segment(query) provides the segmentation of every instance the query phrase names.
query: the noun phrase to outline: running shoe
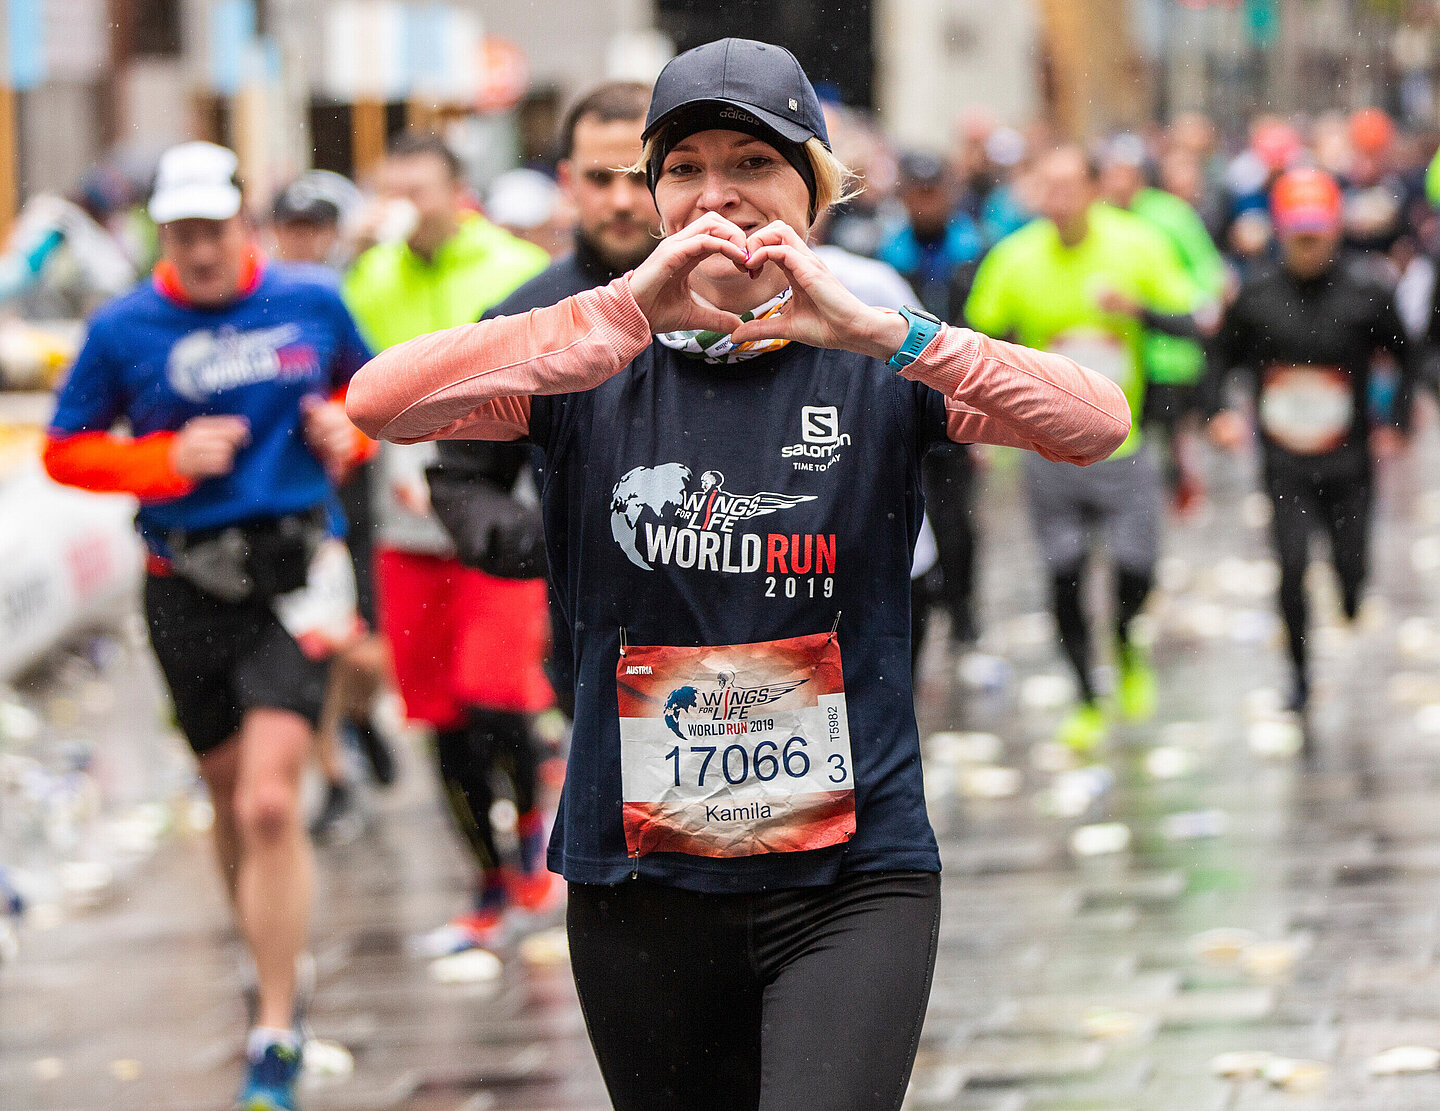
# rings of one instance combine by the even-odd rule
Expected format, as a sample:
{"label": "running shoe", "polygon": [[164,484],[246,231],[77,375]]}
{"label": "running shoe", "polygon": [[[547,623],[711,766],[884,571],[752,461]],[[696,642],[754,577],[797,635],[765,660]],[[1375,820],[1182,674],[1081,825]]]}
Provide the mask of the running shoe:
{"label": "running shoe", "polygon": [[505,871],[506,888],[510,902],[517,907],[533,915],[545,915],[559,910],[565,903],[566,889],[560,877],[542,866],[533,872]]}
{"label": "running shoe", "polygon": [[309,827],[310,837],[318,844],[348,844],[356,840],[364,831],[364,820],[360,813],[350,786],[343,782],[327,782],[324,802]]}
{"label": "running shoe", "polygon": [[1122,716],[1128,721],[1137,722],[1149,720],[1154,715],[1156,708],[1156,676],[1142,649],[1133,644],[1122,642],[1117,647],[1118,670],[1119,674],[1116,689],[1118,707]]}
{"label": "running shoe", "polygon": [[301,1049],[278,1043],[270,1043],[260,1058],[249,1062],[246,1081],[235,1106],[235,1111],[296,1111],[295,1086],[300,1073],[302,1057]]}
{"label": "running shoe", "polygon": [[1104,740],[1107,734],[1107,724],[1099,706],[1092,702],[1083,702],[1074,709],[1061,724],[1056,735],[1056,740],[1074,753],[1084,755],[1093,752]]}
{"label": "running shoe", "polygon": [[428,958],[438,958],[475,949],[495,949],[503,943],[508,932],[503,911],[498,909],[471,912],[453,919],[444,925],[419,936],[413,944],[418,955]]}

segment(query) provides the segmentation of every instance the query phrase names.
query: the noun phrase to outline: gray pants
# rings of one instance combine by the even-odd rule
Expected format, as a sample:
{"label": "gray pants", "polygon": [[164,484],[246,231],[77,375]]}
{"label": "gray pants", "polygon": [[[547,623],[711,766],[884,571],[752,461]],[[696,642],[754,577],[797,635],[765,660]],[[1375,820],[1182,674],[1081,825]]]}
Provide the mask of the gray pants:
{"label": "gray pants", "polygon": [[1124,458],[1107,460],[1085,467],[1048,460],[1032,452],[1026,456],[1026,481],[1031,519],[1048,572],[1052,575],[1078,567],[1088,552],[1092,529],[1102,533],[1118,569],[1149,576],[1158,560],[1160,523],[1164,494],[1164,478],[1148,443]]}

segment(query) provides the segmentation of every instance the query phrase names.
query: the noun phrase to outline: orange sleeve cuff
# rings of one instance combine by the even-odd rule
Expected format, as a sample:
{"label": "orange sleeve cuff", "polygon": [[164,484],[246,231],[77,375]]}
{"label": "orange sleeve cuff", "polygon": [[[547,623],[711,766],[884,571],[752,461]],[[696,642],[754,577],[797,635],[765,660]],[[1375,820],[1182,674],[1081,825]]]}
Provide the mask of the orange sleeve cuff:
{"label": "orange sleeve cuff", "polygon": [[66,435],[49,434],[41,456],[46,470],[55,481],[99,493],[127,493],[150,502],[174,500],[191,492],[196,484],[177,471],[170,460],[175,433],[163,430],[132,440],[104,432],[89,432]]}
{"label": "orange sleeve cuff", "polygon": [[[352,421],[353,440],[349,462],[350,467],[357,466],[372,459],[378,454],[379,442],[369,437],[357,427],[354,427]],[[344,407],[348,392],[348,384],[336,390],[331,396],[330,400]]]}
{"label": "orange sleeve cuff", "polygon": [[352,464],[358,465],[375,457],[379,449],[378,441],[371,439],[356,427],[354,433],[354,441],[352,451]]}

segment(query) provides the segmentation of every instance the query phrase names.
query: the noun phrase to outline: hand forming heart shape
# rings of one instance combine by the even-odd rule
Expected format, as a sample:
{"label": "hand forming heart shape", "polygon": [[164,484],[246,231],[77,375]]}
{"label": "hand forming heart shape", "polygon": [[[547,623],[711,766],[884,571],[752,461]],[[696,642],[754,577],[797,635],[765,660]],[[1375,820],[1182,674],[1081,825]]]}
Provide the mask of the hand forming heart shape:
{"label": "hand forming heart shape", "polygon": [[[654,333],[700,329],[729,334],[736,343],[766,339],[786,339],[817,347],[847,349],[887,359],[904,339],[905,328],[902,321],[895,339],[898,315],[865,305],[840,283],[798,233],[778,220],[746,236],[737,225],[712,211],[665,239],[630,276],[631,292]],[[741,270],[756,276],[770,263],[784,275],[792,290],[792,299],[781,313],[742,324],[738,315],[714,305],[693,288],[690,279],[698,264],[719,253]]]}

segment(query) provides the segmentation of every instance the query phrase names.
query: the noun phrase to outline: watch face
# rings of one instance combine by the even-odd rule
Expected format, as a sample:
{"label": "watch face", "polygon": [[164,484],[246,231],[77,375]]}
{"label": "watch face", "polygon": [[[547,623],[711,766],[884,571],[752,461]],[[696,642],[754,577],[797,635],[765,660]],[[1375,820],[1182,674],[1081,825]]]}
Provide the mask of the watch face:
{"label": "watch face", "polygon": [[910,314],[924,319],[938,325],[944,323],[940,319],[925,309],[913,306],[905,306],[906,311]]}

